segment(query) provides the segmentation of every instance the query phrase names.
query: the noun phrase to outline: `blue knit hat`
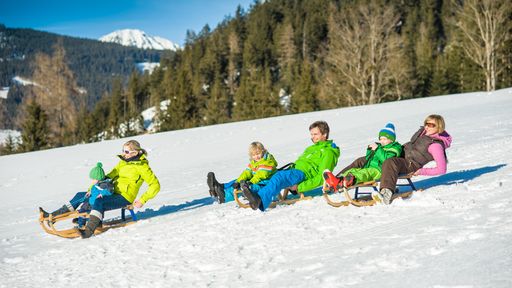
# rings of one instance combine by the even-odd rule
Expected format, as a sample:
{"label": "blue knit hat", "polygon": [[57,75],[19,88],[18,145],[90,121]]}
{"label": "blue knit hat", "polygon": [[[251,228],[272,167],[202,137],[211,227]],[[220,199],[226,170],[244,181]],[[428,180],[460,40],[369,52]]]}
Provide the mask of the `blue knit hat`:
{"label": "blue knit hat", "polygon": [[100,162],[98,162],[94,168],[92,168],[89,174],[90,178],[94,180],[102,180],[105,178],[105,174],[103,169],[102,167],[102,163]]}
{"label": "blue knit hat", "polygon": [[396,139],[395,127],[392,123],[388,123],[379,133],[379,138],[383,136],[394,142]]}

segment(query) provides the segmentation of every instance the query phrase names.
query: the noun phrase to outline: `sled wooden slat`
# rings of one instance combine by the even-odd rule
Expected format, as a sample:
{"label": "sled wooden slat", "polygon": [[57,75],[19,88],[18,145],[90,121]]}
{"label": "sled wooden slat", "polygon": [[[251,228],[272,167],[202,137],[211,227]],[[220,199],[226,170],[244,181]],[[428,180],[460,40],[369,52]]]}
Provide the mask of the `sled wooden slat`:
{"label": "sled wooden slat", "polygon": [[[279,200],[275,201],[272,202],[269,206],[269,208],[274,208],[279,205],[291,205],[296,203],[297,202],[305,200],[310,200],[314,198],[311,196],[305,196],[304,193],[298,193],[300,197],[296,198],[288,198],[289,190],[287,189],[283,189],[283,190],[278,196]],[[243,192],[240,190],[234,190],[233,192],[235,201],[241,209],[242,208],[250,208],[250,206],[249,201],[245,203],[241,201],[239,197],[243,196]]]}
{"label": "sled wooden slat", "polygon": [[[377,181],[371,181],[369,182],[361,183],[345,188],[344,188],[336,192],[342,193],[345,197],[346,201],[337,202],[332,200],[329,196],[329,192],[327,188],[323,187],[324,193],[324,197],[329,205],[334,207],[338,207],[352,205],[359,207],[372,206],[376,204],[375,200],[370,197],[371,193],[367,192],[362,193],[358,192],[359,188],[371,188],[375,191],[377,191],[378,183]],[[401,175],[397,178],[400,180],[407,180],[406,184],[401,183],[397,183],[397,186],[403,187],[404,186],[411,187],[412,191],[401,193],[394,194],[392,197],[392,201],[397,198],[405,199],[410,198],[415,191],[423,191],[416,189],[411,179],[412,174],[407,174],[405,175]],[[350,196],[349,190],[355,189],[354,197]],[[363,197],[359,196],[363,193]]]}

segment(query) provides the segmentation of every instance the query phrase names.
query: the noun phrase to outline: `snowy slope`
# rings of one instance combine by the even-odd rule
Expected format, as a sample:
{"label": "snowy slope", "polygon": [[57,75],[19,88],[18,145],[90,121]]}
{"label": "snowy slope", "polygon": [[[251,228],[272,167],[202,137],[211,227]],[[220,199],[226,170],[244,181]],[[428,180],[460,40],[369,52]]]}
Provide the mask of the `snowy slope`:
{"label": "snowy slope", "polygon": [[[512,88],[491,93],[474,93],[427,98],[362,107],[355,107],[205,127],[135,137],[148,149],[151,165],[161,181],[162,190],[158,196],[137,212],[142,221],[129,227],[113,230],[87,240],[68,240],[45,234],[37,222],[37,207],[42,206],[50,210],[58,208],[76,192],[86,189],[88,172],[99,159],[108,167],[115,165],[124,139],[23,154],[0,157],[0,239],[0,287],[61,287],[78,286],[99,287],[466,287],[512,287],[512,158],[509,145],[512,140]],[[235,204],[218,205],[208,198],[206,172],[213,170],[221,181],[227,181],[237,176],[247,163],[246,148],[251,141],[261,140],[282,164],[293,161],[310,143],[307,127],[313,121],[323,119],[330,123],[332,136],[342,152],[336,172],[364,153],[365,145],[376,139],[378,131],[389,121],[395,122],[398,140],[403,143],[416,131],[426,115],[433,113],[443,114],[455,142],[448,152],[448,173],[442,176],[416,179],[416,185],[426,189],[407,200],[399,200],[388,206],[334,208],[327,205],[322,197],[262,212],[236,208]],[[108,212],[107,217],[117,216],[119,212]]]}
{"label": "snowy slope", "polygon": [[136,29],[124,29],[122,30],[117,30],[104,36],[100,37],[99,41],[117,43],[126,46],[135,46],[144,49],[169,50],[176,51],[180,47],[174,43],[167,39],[157,36],[148,35],[143,31]]}

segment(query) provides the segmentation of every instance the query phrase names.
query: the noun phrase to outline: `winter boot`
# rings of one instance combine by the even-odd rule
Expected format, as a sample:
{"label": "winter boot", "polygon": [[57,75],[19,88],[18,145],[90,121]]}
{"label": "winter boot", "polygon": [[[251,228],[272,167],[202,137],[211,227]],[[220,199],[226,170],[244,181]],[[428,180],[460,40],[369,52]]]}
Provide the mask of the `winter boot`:
{"label": "winter boot", "polygon": [[96,229],[101,223],[101,219],[94,215],[90,215],[89,218],[89,220],[85,226],[86,227],[82,230],[80,229],[78,230],[80,234],[83,239],[91,237]]}
{"label": "winter boot", "polygon": [[323,172],[324,183],[324,187],[328,189],[330,191],[334,192],[338,191],[341,187],[340,183],[341,185],[343,179],[337,178],[332,172],[327,169]]}
{"label": "winter boot", "polygon": [[218,197],[218,201],[220,204],[225,203],[225,196],[224,185],[220,183],[217,182],[215,186],[215,193],[216,193]]}
{"label": "winter boot", "polygon": [[356,178],[350,173],[346,175],[343,180],[343,186],[346,188],[352,186],[356,184]]}
{"label": "winter boot", "polygon": [[39,207],[40,217],[41,218],[47,218],[49,217],[49,213],[45,211],[42,207]]}
{"label": "winter boot", "polygon": [[69,209],[70,208],[66,205],[63,205],[62,207],[56,210],[51,213],[46,212],[45,210],[40,207],[39,208],[40,213],[42,213],[43,217],[46,218],[50,217],[50,215],[53,217],[67,213],[73,211]]}
{"label": "winter boot", "polygon": [[207,176],[207,183],[209,187],[209,191],[211,196],[215,198],[220,204],[225,203],[225,196],[224,185],[220,183],[217,181],[213,172],[209,172]]}
{"label": "winter boot", "polygon": [[209,192],[211,196],[211,197],[218,198],[218,197],[215,191],[215,183],[218,183],[215,178],[215,176],[213,172],[209,172],[207,175],[207,184],[209,188]]}
{"label": "winter boot", "polygon": [[384,188],[377,192],[377,191],[372,192],[372,197],[376,202],[386,204],[384,205],[388,205],[392,202],[391,201],[393,194],[392,190],[391,190],[387,188]]}
{"label": "winter boot", "polygon": [[252,192],[248,186],[249,185],[242,185],[241,187],[244,195],[248,200],[252,209],[255,210],[256,210],[260,207],[261,203],[261,199],[259,195],[256,193]]}

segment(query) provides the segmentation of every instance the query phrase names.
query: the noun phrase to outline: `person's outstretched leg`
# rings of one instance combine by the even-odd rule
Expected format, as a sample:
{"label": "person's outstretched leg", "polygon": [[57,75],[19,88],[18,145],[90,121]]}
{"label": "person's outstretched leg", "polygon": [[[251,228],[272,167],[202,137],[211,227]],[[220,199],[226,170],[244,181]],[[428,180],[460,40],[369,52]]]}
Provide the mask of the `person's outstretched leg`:
{"label": "person's outstretched leg", "polygon": [[104,212],[106,211],[123,208],[131,203],[119,194],[113,194],[109,196],[100,197],[96,199],[89,214],[89,220],[86,225],[84,230],[79,230],[82,238],[87,238],[91,237],[98,226],[102,223],[103,217]]}
{"label": "person's outstretched leg", "polygon": [[56,210],[50,213],[46,212],[43,208],[39,207],[40,213],[42,213],[44,218],[46,218],[52,215],[52,217],[58,216],[68,212],[75,211],[77,207],[85,201],[86,197],[86,192],[79,192],[74,195],[74,196],[70,201],[69,203],[63,205],[63,206]]}
{"label": "person's outstretched leg", "polygon": [[261,204],[259,208],[262,211],[266,210],[276,195],[283,189],[298,184],[304,180],[305,176],[303,172],[299,170],[295,169],[289,169],[276,172],[271,178],[266,185],[257,192],[258,195],[261,199]]}

